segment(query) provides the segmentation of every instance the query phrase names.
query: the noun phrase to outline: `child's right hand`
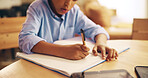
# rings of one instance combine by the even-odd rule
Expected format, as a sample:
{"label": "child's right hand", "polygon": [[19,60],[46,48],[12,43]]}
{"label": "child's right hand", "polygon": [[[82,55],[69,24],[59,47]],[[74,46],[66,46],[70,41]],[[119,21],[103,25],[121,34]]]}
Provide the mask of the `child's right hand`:
{"label": "child's right hand", "polygon": [[88,52],[90,49],[84,45],[80,44],[75,44],[73,45],[64,45],[63,50],[60,51],[62,51],[61,56],[61,57],[72,60],[79,60],[85,58],[89,53]]}

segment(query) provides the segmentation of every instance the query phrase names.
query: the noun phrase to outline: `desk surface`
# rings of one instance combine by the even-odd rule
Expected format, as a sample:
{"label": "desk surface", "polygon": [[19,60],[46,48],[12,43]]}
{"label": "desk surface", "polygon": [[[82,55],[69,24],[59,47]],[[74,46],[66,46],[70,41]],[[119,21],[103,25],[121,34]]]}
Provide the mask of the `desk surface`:
{"label": "desk surface", "polygon": [[[127,70],[132,76],[136,78],[136,75],[134,71],[134,67],[138,65],[144,65],[148,66],[148,61],[147,63],[148,55],[148,41],[140,40],[112,40],[111,42],[116,44],[117,43],[121,43],[125,46],[130,46],[130,48],[129,50],[125,52],[120,54],[118,58],[119,59],[115,61],[105,62],[86,71],[95,71],[106,70],[123,69]],[[21,59],[17,61],[4,68],[0,71],[0,78],[2,77],[3,78],[68,78],[62,75],[47,69],[34,64],[29,62],[22,59]]]}

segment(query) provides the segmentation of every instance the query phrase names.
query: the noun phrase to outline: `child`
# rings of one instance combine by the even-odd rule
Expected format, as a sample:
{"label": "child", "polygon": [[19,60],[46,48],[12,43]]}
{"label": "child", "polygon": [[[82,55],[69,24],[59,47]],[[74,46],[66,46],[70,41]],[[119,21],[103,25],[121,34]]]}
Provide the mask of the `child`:
{"label": "child", "polygon": [[[93,53],[96,57],[97,55],[97,51],[101,51],[103,60],[104,59],[111,60],[115,58],[117,59],[118,55],[116,50],[108,47],[106,44],[107,39],[109,39],[109,35],[108,34],[101,26],[97,25],[90,20],[81,12],[79,8],[76,4],[77,0],[37,0],[33,2],[28,9],[27,14],[27,18],[23,26],[22,30],[19,35],[19,46],[22,51],[29,54],[32,53],[40,53],[47,54],[55,56],[62,57],[67,59],[78,60],[84,58],[88,55],[89,48],[84,45],[80,44],[70,45],[62,45],[52,44],[54,41],[62,39],[66,39],[74,37],[75,33],[80,34],[80,29],[83,29],[85,32],[87,38],[91,38],[95,43],[95,45],[93,49]],[[108,56],[106,58],[106,51],[108,52]]]}

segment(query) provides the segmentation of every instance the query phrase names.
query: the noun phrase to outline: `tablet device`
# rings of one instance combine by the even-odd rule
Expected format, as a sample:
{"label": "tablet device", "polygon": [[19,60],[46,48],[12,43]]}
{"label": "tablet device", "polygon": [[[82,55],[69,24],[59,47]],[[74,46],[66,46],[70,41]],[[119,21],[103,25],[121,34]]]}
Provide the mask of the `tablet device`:
{"label": "tablet device", "polygon": [[117,69],[119,70],[108,70],[100,71],[86,72],[73,73],[70,78],[133,78],[126,70],[122,69]]}
{"label": "tablet device", "polygon": [[138,78],[148,78],[148,66],[137,66],[135,67],[135,71],[136,73]]}

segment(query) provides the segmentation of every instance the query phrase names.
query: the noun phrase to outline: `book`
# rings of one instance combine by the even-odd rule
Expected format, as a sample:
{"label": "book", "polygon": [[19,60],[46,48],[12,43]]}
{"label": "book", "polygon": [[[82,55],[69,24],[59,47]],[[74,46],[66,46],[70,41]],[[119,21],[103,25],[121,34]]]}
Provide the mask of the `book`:
{"label": "book", "polygon": [[[87,45],[90,49],[89,55],[84,58],[85,59],[77,60],[71,60],[63,58],[53,56],[42,54],[38,54],[34,53],[32,54],[27,54],[19,52],[17,53],[17,57],[19,57],[26,60],[36,64],[43,67],[51,70],[66,76],[69,77],[70,77],[71,74],[77,72],[83,72],[97,65],[106,61],[101,58],[101,54],[97,56],[94,56],[91,51],[94,46],[94,42],[90,41],[92,40],[86,39],[86,47]],[[63,40],[55,41],[54,44],[68,45],[73,44],[82,44],[82,38],[80,37],[76,37],[74,38]],[[115,44],[113,44],[108,41],[107,43],[109,43],[111,47],[116,49],[118,52],[119,53],[126,51],[126,50],[130,48],[129,47],[120,45],[119,43]],[[118,47],[119,46],[121,47]]]}

